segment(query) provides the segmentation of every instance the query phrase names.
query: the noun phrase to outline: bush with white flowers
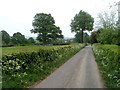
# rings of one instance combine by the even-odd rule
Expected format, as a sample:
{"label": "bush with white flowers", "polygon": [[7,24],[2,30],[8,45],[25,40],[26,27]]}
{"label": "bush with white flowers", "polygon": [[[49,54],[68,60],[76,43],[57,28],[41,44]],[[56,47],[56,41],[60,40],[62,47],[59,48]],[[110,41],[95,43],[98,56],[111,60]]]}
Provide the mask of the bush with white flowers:
{"label": "bush with white flowers", "polygon": [[41,80],[43,79],[58,67],[63,63],[69,58],[79,51],[79,50],[83,48],[85,46],[82,44],[78,45],[72,46],[74,45],[72,45],[60,47],[49,49],[42,49],[42,48],[37,52],[23,52],[15,54],[8,55],[4,55],[2,58],[2,78],[3,88],[21,88],[26,87],[30,85],[39,80]]}
{"label": "bush with white flowers", "polygon": [[97,61],[101,72],[104,80],[105,80],[105,86],[111,88],[120,88],[120,50],[118,50],[119,46],[116,50],[112,50],[111,48],[108,48],[113,46],[111,44],[109,47],[109,45],[106,47],[103,46],[105,45],[101,45],[97,46],[99,45],[94,45],[93,48],[94,53],[96,58],[96,62]]}

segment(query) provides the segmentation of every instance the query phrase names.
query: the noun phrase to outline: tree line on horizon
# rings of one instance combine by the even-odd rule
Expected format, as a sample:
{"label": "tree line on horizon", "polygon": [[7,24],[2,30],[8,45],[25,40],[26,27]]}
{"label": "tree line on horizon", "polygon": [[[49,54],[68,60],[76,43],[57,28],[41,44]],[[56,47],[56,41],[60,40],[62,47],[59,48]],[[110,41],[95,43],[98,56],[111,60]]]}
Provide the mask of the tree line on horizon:
{"label": "tree line on horizon", "polygon": [[[101,14],[99,16],[99,20],[100,18],[101,25],[97,30],[93,30],[94,22],[94,18],[88,13],[84,11],[80,10],[81,11],[77,14],[75,16],[71,21],[71,25],[70,23],[71,28],[71,32],[75,32],[75,39],[74,37],[73,42],[84,43],[93,43],[110,44],[115,44],[120,45],[120,40],[119,42],[120,37],[119,33],[120,31],[117,26],[115,19],[115,15],[113,14],[110,15],[110,17],[107,13]],[[30,32],[38,35],[36,39],[44,45],[45,45],[53,43],[58,43],[59,40],[64,38],[64,36],[62,34],[62,30],[59,29],[61,28],[55,25],[55,21],[51,14],[39,13],[37,13],[34,17],[34,19],[32,23],[33,29],[30,30]],[[24,38],[26,37],[19,32],[16,33],[15,32],[11,38],[10,35],[5,31],[3,30],[1,31],[3,44],[17,44],[15,45],[22,44],[35,44],[35,40],[31,37],[28,39]],[[90,36],[86,33],[84,32],[85,30],[89,31],[93,31],[92,32]]]}
{"label": "tree line on horizon", "polygon": [[33,37],[29,37],[28,39],[24,37],[26,36],[23,35],[19,32],[14,33],[11,37],[5,30],[2,30],[0,34],[2,35],[2,46],[8,46],[15,45],[19,45],[30,44],[32,44],[30,45],[35,44],[35,39],[34,41]]}

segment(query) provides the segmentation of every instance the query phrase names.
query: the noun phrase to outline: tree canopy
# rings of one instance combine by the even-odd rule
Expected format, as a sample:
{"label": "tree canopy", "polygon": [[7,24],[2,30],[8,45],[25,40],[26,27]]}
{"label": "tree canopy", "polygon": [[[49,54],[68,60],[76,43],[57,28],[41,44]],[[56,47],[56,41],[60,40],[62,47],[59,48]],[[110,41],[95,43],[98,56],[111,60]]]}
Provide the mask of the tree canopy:
{"label": "tree canopy", "polygon": [[109,13],[105,11],[100,13],[99,12],[98,19],[99,20],[97,24],[99,24],[97,26],[98,28],[111,29],[115,29],[117,26],[117,20],[116,16],[117,18],[116,13],[115,11],[112,11]]}
{"label": "tree canopy", "polygon": [[24,44],[26,41],[25,36],[20,33],[21,32],[16,32],[18,33],[14,33],[12,37],[12,43],[15,44]]}
{"label": "tree canopy", "polygon": [[55,22],[53,16],[52,18],[51,14],[38,13],[39,14],[36,14],[32,23],[32,24],[34,28],[34,29],[31,30],[31,33],[37,33],[38,35],[37,39],[41,42],[43,42],[43,44],[47,44],[53,41],[54,40],[56,40],[58,38],[63,38],[62,32],[59,27],[55,26]]}
{"label": "tree canopy", "polygon": [[97,39],[99,43],[106,44],[117,44],[118,42],[117,41],[117,37],[118,33],[117,30],[111,29],[101,29]]}
{"label": "tree canopy", "polygon": [[[95,38],[96,38],[98,43],[105,44],[115,44],[120,45],[120,39],[119,41],[120,37],[119,32],[120,31],[118,27],[117,26],[117,21],[116,12],[114,11],[110,11],[110,13],[109,13],[106,11],[103,12],[105,13],[101,12],[98,16],[98,20],[99,20],[97,24],[97,26],[98,30],[95,32],[99,32],[97,33],[92,33],[91,37],[95,36]],[[94,40],[93,37],[92,40]]]}
{"label": "tree canopy", "polygon": [[2,43],[8,45],[10,42],[10,35],[4,30],[1,31],[2,39]]}
{"label": "tree canopy", "polygon": [[81,40],[83,43],[83,31],[87,30],[90,31],[93,29],[94,18],[89,14],[86,12],[81,10],[78,14],[76,14],[70,25],[71,26],[71,30],[72,32],[76,32],[76,33],[80,31],[82,31],[82,35]]}

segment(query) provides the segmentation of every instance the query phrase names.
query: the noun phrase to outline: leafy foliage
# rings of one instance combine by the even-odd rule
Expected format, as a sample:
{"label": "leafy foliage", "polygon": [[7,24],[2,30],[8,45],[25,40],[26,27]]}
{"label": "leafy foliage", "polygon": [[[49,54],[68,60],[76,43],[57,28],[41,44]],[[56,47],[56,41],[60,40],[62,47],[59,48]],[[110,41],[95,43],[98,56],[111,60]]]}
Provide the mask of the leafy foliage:
{"label": "leafy foliage", "polygon": [[70,25],[71,27],[71,31],[74,32],[78,32],[82,31],[82,38],[81,36],[82,39],[81,39],[83,43],[83,32],[85,30],[91,31],[93,28],[94,19],[91,17],[91,15],[86,12],[85,12],[81,10],[78,14],[76,14]]}
{"label": "leafy foliage", "polygon": [[119,45],[120,47],[120,27],[116,30],[118,30],[117,39],[117,45]]}
{"label": "leafy foliage", "polygon": [[58,27],[54,25],[55,23],[54,18],[50,15],[52,14],[37,13],[39,14],[36,14],[32,23],[32,24],[34,28],[34,29],[31,30],[31,33],[37,33],[38,35],[37,39],[41,42],[43,42],[45,44],[50,43],[52,41],[57,39],[58,38],[63,38],[62,32],[59,27]]}
{"label": "leafy foliage", "polygon": [[12,43],[15,44],[24,44],[26,42],[25,37],[24,35],[23,35],[19,32],[15,33],[14,33],[12,37]]}
{"label": "leafy foliage", "polygon": [[109,13],[105,11],[100,13],[98,16],[98,21],[99,19],[98,24],[97,26],[98,30],[99,31],[92,33],[91,37],[95,37],[95,39],[93,38],[91,38],[93,42],[94,40],[96,44],[96,42],[103,44],[115,44],[120,45],[120,39],[119,41],[120,37],[119,33],[120,29],[119,31],[117,24],[116,11],[118,10],[113,9],[115,10],[111,10]]}
{"label": "leafy foliage", "polygon": [[102,45],[104,46],[98,45],[100,46],[94,46],[93,50],[96,58],[96,62],[97,61],[102,74],[103,78],[105,81],[105,86],[107,86],[109,88],[120,88],[120,47],[119,47],[116,45]]}
{"label": "leafy foliage", "polygon": [[28,43],[33,44],[35,43],[35,41],[31,36],[28,40]]}
{"label": "leafy foliage", "polygon": [[98,40],[97,39],[99,34],[99,30],[97,31],[93,31],[91,34],[90,38],[90,42],[93,44],[94,43],[98,43]]}
{"label": "leafy foliage", "polygon": [[0,31],[1,32],[0,35],[2,35],[2,43],[8,45],[10,42],[10,36],[6,31],[2,30],[3,31]]}
{"label": "leafy foliage", "polygon": [[113,28],[117,27],[117,20],[116,16],[117,18],[116,13],[117,10],[111,10],[113,11],[109,11],[111,12],[109,13],[105,11],[100,13],[98,16],[99,21],[98,22],[98,27],[106,29],[115,29]]}
{"label": "leafy foliage", "polygon": [[99,35],[97,39],[99,43],[100,42],[102,44],[117,44],[118,31],[115,29],[101,29]]}
{"label": "leafy foliage", "polygon": [[[82,43],[81,36],[82,38],[82,32],[80,31],[81,32],[77,32],[75,35],[75,41],[79,43]],[[89,43],[90,39],[89,41],[89,35],[87,33],[83,33],[83,39],[84,43]]]}
{"label": "leafy foliage", "polygon": [[3,88],[20,88],[27,87],[31,85],[37,81],[40,80],[42,80],[52,72],[63,63],[69,58],[76,53],[82,48],[85,46],[83,45],[72,45],[70,46],[60,47],[49,49],[39,49],[39,51],[35,52],[25,52],[14,54],[16,53],[9,55],[5,55],[3,56],[1,61],[2,63],[2,72],[3,78],[2,80]]}

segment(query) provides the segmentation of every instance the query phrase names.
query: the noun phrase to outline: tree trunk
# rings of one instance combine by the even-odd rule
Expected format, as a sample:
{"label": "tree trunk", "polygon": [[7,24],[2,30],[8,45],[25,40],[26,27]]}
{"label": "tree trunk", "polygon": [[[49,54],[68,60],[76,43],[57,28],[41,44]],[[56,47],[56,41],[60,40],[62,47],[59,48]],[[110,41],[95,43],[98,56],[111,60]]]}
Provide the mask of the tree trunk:
{"label": "tree trunk", "polygon": [[83,30],[82,28],[81,39],[81,43],[83,43]]}
{"label": "tree trunk", "polygon": [[46,36],[45,32],[44,34],[43,32],[43,45],[47,45]]}

